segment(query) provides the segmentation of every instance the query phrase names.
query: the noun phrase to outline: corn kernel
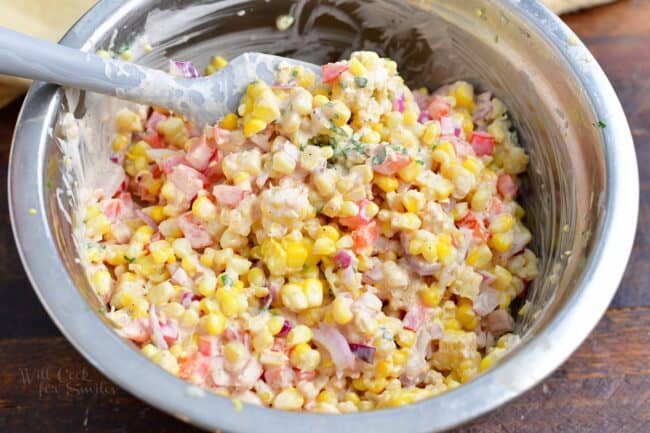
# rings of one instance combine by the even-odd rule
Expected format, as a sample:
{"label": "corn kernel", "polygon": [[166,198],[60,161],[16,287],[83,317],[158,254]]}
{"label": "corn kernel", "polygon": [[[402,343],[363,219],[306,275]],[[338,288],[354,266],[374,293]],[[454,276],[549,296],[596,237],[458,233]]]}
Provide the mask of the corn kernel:
{"label": "corn kernel", "polygon": [[500,253],[504,253],[508,251],[511,247],[513,242],[513,235],[512,230],[504,233],[497,233],[492,235],[488,242],[490,246],[495,250]]}
{"label": "corn kernel", "polygon": [[192,309],[186,309],[180,317],[179,321],[182,327],[191,328],[197,325],[199,321],[199,317],[198,312]]}
{"label": "corn kernel", "polygon": [[299,343],[291,350],[290,358],[291,364],[296,368],[302,371],[313,371],[318,367],[321,357],[319,351],[312,349],[307,343]]}
{"label": "corn kernel", "polygon": [[490,199],[491,199],[491,195],[490,191],[485,188],[478,188],[473,195],[470,203],[472,210],[480,212],[486,210]]}
{"label": "corn kernel", "polygon": [[502,290],[502,291],[506,290],[510,286],[513,279],[512,274],[508,270],[503,267],[496,265],[493,271],[495,278],[493,285],[497,290]]}
{"label": "corn kernel", "polygon": [[210,199],[204,196],[200,196],[195,199],[192,205],[192,211],[193,215],[200,219],[204,221],[209,221],[216,218],[217,212],[216,206],[212,203]]}
{"label": "corn kernel", "polygon": [[485,269],[488,265],[492,259],[492,253],[487,245],[483,244],[472,248],[470,250],[467,257],[467,263],[472,266],[478,269]]}
{"label": "corn kernel", "polygon": [[233,287],[224,286],[217,289],[215,296],[220,306],[221,311],[228,317],[233,317],[239,315],[247,306],[245,302],[243,302],[242,295],[236,292]]}
{"label": "corn kernel", "polygon": [[406,110],[403,114],[403,123],[408,126],[413,125],[415,124],[418,118],[418,116],[416,112],[411,110]]}
{"label": "corn kernel", "polygon": [[284,306],[288,308],[293,311],[300,311],[308,308],[308,300],[303,291],[301,286],[293,283],[289,283],[282,286],[280,290],[280,298]]}
{"label": "corn kernel", "polygon": [[472,302],[466,299],[460,298],[459,305],[456,311],[456,318],[463,328],[468,331],[474,330],[478,325],[479,321],[477,316],[473,310]]}
{"label": "corn kernel", "polygon": [[440,303],[442,298],[443,292],[437,285],[433,285],[420,291],[420,298],[425,305],[432,308],[437,307]]}
{"label": "corn kernel", "polygon": [[219,124],[220,127],[227,130],[235,130],[237,127],[238,123],[238,119],[239,119],[236,113],[231,112],[231,113],[226,114]]}
{"label": "corn kernel", "polygon": [[260,132],[266,128],[267,123],[260,119],[256,118],[251,118],[244,120],[244,134],[247,138],[252,136]]}
{"label": "corn kernel", "polygon": [[93,278],[93,286],[97,294],[101,297],[105,296],[110,292],[111,288],[111,277],[109,272],[105,269],[99,269],[93,273],[92,280]]}
{"label": "corn kernel", "polygon": [[134,112],[128,109],[124,108],[117,113],[116,122],[116,126],[119,133],[123,134],[127,134],[133,132],[138,132],[143,130],[142,126],[142,122],[139,116]]}
{"label": "corn kernel", "polygon": [[392,355],[392,360],[394,364],[398,366],[402,366],[405,365],[409,357],[410,353],[410,349],[406,348],[402,348],[402,349],[395,350]]}
{"label": "corn kernel", "polygon": [[374,179],[374,183],[382,190],[385,192],[392,192],[396,190],[399,184],[398,180],[394,177],[381,175],[376,175]]}
{"label": "corn kernel", "polygon": [[211,65],[217,70],[221,69],[224,67],[228,64],[228,62],[224,57],[217,55],[219,56],[215,56],[212,58]]}
{"label": "corn kernel", "polygon": [[296,160],[292,158],[288,153],[283,151],[279,151],[273,155],[272,164],[272,169],[282,174],[288,175],[292,173],[295,169],[296,165]]}
{"label": "corn kernel", "polygon": [[405,348],[409,348],[413,346],[415,342],[416,337],[416,333],[414,331],[404,328],[397,333],[396,340],[400,347]]}
{"label": "corn kernel", "polygon": [[356,216],[359,212],[359,208],[357,204],[351,201],[344,201],[339,211],[339,216],[342,217],[349,217]]}
{"label": "corn kernel", "polygon": [[257,267],[253,267],[248,272],[247,277],[249,284],[259,286],[263,286],[266,282],[266,278],[262,269]]}
{"label": "corn kernel", "polygon": [[326,96],[318,94],[313,97],[313,101],[312,103],[315,108],[321,107],[328,103],[329,99]]}
{"label": "corn kernel", "polygon": [[456,108],[466,108],[473,111],[474,105],[474,90],[472,85],[466,82],[458,82],[452,91],[451,96],[454,96],[456,103]]}
{"label": "corn kernel", "polygon": [[242,343],[238,341],[230,341],[224,345],[223,350],[224,356],[226,360],[230,363],[235,364],[241,360],[246,354],[246,349]]}
{"label": "corn kernel", "polygon": [[313,253],[317,255],[324,256],[329,256],[333,255],[336,251],[336,245],[334,241],[329,238],[321,237],[314,242]]}
{"label": "corn kernel", "polygon": [[509,231],[513,228],[515,220],[512,215],[508,213],[503,214],[499,215],[493,219],[489,226],[490,231],[493,233],[504,233]]}
{"label": "corn kernel", "polygon": [[327,403],[335,405],[337,402],[338,404],[338,399],[335,393],[329,390],[325,389],[318,394],[318,395],[316,399],[317,402],[322,403]]}
{"label": "corn kernel", "polygon": [[155,345],[151,344],[146,344],[146,345],[142,347],[141,351],[146,357],[151,358],[158,352],[158,348]]}
{"label": "corn kernel", "polygon": [[336,126],[341,127],[347,123],[351,116],[350,110],[343,102],[339,101],[333,101],[331,120]]}
{"label": "corn kernel", "polygon": [[313,334],[310,328],[304,325],[298,325],[292,329],[287,336],[287,344],[291,347],[303,343],[307,343],[313,338]]}
{"label": "corn kernel", "polygon": [[285,389],[275,396],[272,404],[273,408],[277,409],[288,410],[300,410],[304,402],[304,398],[295,388],[291,387],[286,389]]}
{"label": "corn kernel", "polygon": [[206,315],[201,319],[204,328],[210,335],[217,336],[222,334],[226,327],[227,323],[226,317],[222,314],[213,312]]}
{"label": "corn kernel", "polygon": [[439,122],[436,121],[432,122],[427,122],[426,126],[423,132],[422,139],[423,143],[428,146],[433,146],[436,142],[441,132],[440,126]]}
{"label": "corn kernel", "polygon": [[414,190],[409,190],[401,196],[402,203],[408,212],[416,213],[422,209],[425,205],[426,201],[424,194],[418,191]]}
{"label": "corn kernel", "polygon": [[323,299],[323,286],[322,282],[318,279],[312,278],[306,278],[301,284],[303,292],[305,295],[309,307],[317,307],[322,305]]}
{"label": "corn kernel", "polygon": [[257,353],[259,353],[271,347],[272,347],[274,341],[273,336],[268,329],[264,328],[256,333],[253,338],[252,342],[253,348]]}
{"label": "corn kernel", "polygon": [[337,296],[332,303],[332,315],[335,322],[340,325],[344,325],[352,321],[354,317],[350,307],[353,301],[350,297],[342,296]]}
{"label": "corn kernel", "polygon": [[352,58],[348,63],[349,70],[353,75],[357,77],[366,76],[368,72],[366,68],[360,61],[355,58]]}
{"label": "corn kernel", "polygon": [[125,134],[117,134],[113,140],[112,143],[113,150],[117,152],[125,150],[127,148],[131,141],[129,135]]}
{"label": "corn kernel", "polygon": [[444,264],[446,265],[450,263],[454,252],[450,239],[448,239],[440,235],[436,247],[436,251],[438,259]]}
{"label": "corn kernel", "polygon": [[399,177],[406,182],[412,183],[423,171],[423,165],[416,161],[412,161],[411,163],[399,171],[398,174]]}
{"label": "corn kernel", "polygon": [[395,229],[412,231],[420,228],[421,224],[421,220],[416,214],[408,212],[409,213],[399,213],[395,212],[391,219],[391,227]]}

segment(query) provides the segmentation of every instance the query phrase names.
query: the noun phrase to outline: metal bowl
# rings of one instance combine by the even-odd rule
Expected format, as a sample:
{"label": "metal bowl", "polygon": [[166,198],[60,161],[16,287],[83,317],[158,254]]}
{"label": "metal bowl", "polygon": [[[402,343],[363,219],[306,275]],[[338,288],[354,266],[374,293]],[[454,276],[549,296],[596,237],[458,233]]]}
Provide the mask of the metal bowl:
{"label": "metal bowl", "polygon": [[[82,271],[66,214],[71,211],[58,164],[62,156],[54,133],[59,115],[70,108],[80,117],[96,95],[82,94],[78,103],[63,102],[61,90],[54,86],[35,82],[24,103],[12,146],[9,187],[12,223],[21,257],[36,292],[55,323],[72,343],[98,370],[134,395],[167,412],[206,429],[234,432],[427,432],[447,429],[472,419],[527,391],[565,361],[594,327],[614,295],[631,250],[638,212],[638,174],[631,135],[618,99],[599,65],[575,36],[558,18],[535,1],[456,0],[362,1],[334,0],[214,1],[137,0],[100,2],[71,29],[61,43],[88,51],[128,42],[145,29],[155,50],[136,61],[161,68],[167,56],[205,64],[209,56],[219,53],[228,57],[252,50],[292,56],[317,63],[334,60],[360,48],[373,49],[396,60],[409,84],[432,88],[461,77],[492,91],[508,105],[519,135],[531,158],[523,195],[534,237],[533,248],[541,258],[541,275],[529,289],[530,309],[517,323],[523,341],[498,366],[458,389],[425,401],[395,409],[343,415],[297,414],[245,405],[242,411],[235,411],[230,400],[199,390],[156,367],[126,341],[117,336],[95,311],[99,306]],[[297,21],[287,32],[276,31],[274,18],[290,11]],[[101,166],[88,164],[83,167],[87,173],[101,173]]]}

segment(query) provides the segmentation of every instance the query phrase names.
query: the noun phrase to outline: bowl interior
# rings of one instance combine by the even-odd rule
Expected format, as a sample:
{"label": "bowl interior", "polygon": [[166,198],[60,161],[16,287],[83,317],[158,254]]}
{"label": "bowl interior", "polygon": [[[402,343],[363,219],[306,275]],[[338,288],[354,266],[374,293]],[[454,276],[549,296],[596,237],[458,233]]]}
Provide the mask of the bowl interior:
{"label": "bowl interior", "polygon": [[[345,57],[355,50],[367,49],[392,58],[398,63],[401,73],[412,87],[426,86],[431,89],[459,79],[469,80],[483,90],[489,90],[506,103],[520,139],[530,156],[529,170],[525,176],[522,197],[534,239],[531,247],[540,258],[540,276],[528,289],[526,298],[531,304],[526,314],[518,318],[517,326],[525,342],[541,332],[574,295],[597,245],[605,215],[607,188],[602,139],[592,105],[575,74],[571,73],[566,59],[537,28],[525,23],[503,3],[475,0],[459,2],[452,0],[366,1],[328,0],[219,1],[135,0],[124,4],[97,26],[83,45],[84,50],[113,49],[129,43],[138,63],[165,69],[168,59],[191,60],[200,66],[208,64],[211,56],[219,54],[229,59],[246,51],[258,51],[298,58],[319,64]],[[77,260],[77,247],[68,217],[74,210],[74,200],[61,199],[60,189],[49,188],[43,192],[51,234],[68,273],[81,293],[94,309],[100,307]],[[58,107],[47,119],[53,129],[64,112],[71,111],[77,116],[86,116],[85,125],[100,132],[106,144],[113,124],[106,115],[108,107],[116,109],[122,102],[83,92],[55,98]],[[109,146],[95,146],[91,148],[84,142],[79,150],[83,185],[91,186],[102,173],[102,161],[108,161]],[[47,164],[43,168],[43,185],[53,181],[58,186],[72,185],[73,199],[80,189],[57,168],[64,157],[55,137],[47,141]],[[284,33],[275,29],[276,16],[291,12],[296,23]],[[144,52],[142,34],[153,47],[151,52]]]}

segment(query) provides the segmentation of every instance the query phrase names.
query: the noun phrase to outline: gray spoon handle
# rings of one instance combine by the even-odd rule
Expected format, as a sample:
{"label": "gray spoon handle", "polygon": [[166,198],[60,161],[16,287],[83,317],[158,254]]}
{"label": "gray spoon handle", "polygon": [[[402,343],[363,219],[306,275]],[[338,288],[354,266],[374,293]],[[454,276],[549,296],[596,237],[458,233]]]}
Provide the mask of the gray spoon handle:
{"label": "gray spoon handle", "polygon": [[142,103],[164,106],[170,108],[166,93],[155,91],[154,86],[142,86],[144,81],[154,83],[167,89],[183,89],[182,83],[164,72],[117,60],[103,58],[94,54],[82,52],[78,50],[41,40],[24,34],[0,27],[0,74],[23,77],[96,92]]}

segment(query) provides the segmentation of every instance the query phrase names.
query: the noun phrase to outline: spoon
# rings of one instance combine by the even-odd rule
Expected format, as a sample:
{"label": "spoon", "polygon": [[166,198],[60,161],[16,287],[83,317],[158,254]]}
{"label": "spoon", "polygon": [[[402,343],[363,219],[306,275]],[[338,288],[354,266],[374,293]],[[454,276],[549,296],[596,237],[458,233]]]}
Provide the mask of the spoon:
{"label": "spoon", "polygon": [[278,66],[283,63],[293,66],[300,65],[320,75],[320,67],[310,63],[262,53],[245,53],[235,58],[223,68],[207,77],[191,78],[177,78],[165,72],[118,60],[105,58],[57,44],[50,43],[24,34],[0,27],[0,74],[12,75],[100,93],[143,104],[162,107],[185,116],[195,122],[198,127],[214,123],[230,112],[235,111],[248,85],[253,81],[259,79],[269,83],[274,82]]}

